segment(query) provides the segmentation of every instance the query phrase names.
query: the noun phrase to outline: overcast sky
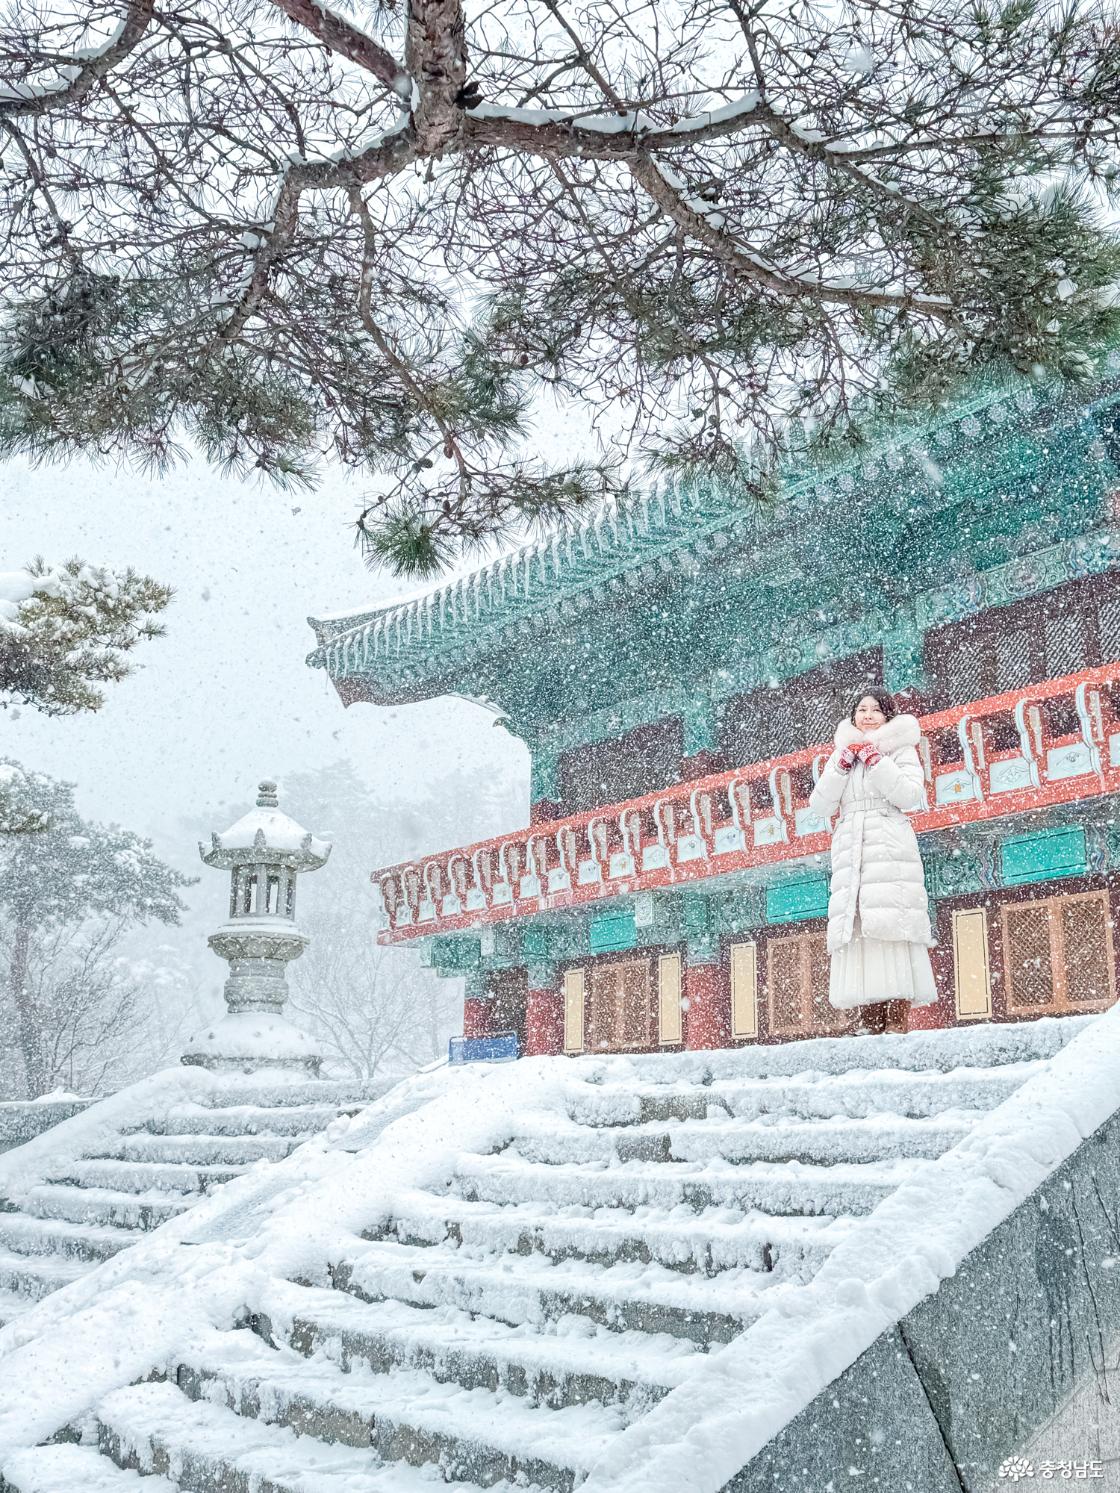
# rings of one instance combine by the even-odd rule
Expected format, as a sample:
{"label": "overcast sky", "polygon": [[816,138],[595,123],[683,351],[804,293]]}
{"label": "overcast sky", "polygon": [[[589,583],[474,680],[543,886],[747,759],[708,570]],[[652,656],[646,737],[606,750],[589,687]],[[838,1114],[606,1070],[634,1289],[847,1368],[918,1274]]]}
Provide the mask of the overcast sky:
{"label": "overcast sky", "polygon": [[[93,818],[118,821],[152,836],[163,853],[173,858],[182,823],[234,802],[249,803],[259,779],[343,759],[400,803],[419,796],[425,778],[452,764],[517,783],[527,809],[529,757],[483,708],[452,699],[387,710],[361,703],[345,710],[323,672],[303,662],[314,641],[306,616],[385,600],[408,587],[366,569],[347,528],[361,504],[362,486],[342,473],[312,494],[287,494],[257,482],[223,478],[198,461],[159,479],[78,462],[34,470],[20,460],[0,464],[0,570],[16,568],[38,554],[57,562],[76,554],[90,562],[135,567],[174,587],[176,595],[165,616],[168,636],[137,649],[137,674],[108,691],[105,707],[95,715],[51,719],[29,710],[0,712],[0,753],[79,784],[79,807]],[[489,835],[508,826],[479,822],[468,837]]]}

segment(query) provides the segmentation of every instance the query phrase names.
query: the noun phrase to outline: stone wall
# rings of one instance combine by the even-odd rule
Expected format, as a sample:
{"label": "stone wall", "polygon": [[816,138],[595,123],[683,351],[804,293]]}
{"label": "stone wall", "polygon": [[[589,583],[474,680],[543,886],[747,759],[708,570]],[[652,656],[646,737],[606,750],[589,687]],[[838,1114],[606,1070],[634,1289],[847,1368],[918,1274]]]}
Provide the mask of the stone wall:
{"label": "stone wall", "polygon": [[869,1348],[726,1485],[724,1493],[830,1493],[873,1488],[901,1493],[995,1493],[1015,1480],[999,1466],[1013,1453],[1034,1462],[1031,1486],[1042,1476],[1040,1464],[1100,1461],[1090,1479],[1102,1492],[1120,1490],[1120,1412],[1109,1396],[1108,1367],[1115,1369],[1120,1318],[1120,1112],[1092,1136],[965,1259],[953,1276]]}

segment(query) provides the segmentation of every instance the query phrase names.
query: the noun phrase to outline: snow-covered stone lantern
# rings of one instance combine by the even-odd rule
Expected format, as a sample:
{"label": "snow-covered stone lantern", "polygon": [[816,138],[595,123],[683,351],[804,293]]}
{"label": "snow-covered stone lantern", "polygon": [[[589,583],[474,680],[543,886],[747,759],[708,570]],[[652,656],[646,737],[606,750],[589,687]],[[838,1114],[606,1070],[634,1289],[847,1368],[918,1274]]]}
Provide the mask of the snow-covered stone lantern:
{"label": "snow-covered stone lantern", "polygon": [[332,844],[317,838],[279,811],[275,781],[262,781],[255,807],[223,833],[213,833],[211,847],[198,846],[204,864],[231,872],[229,920],[207,939],[210,947],[231,966],[224,990],[228,1014],[190,1040],[181,1062],[219,1070],[249,1072],[265,1067],[296,1068],[316,1077],[322,1057],[314,1042],[286,1019],[283,1013],[287,997],[286,966],[303,952],[309,940],[294,923],[298,873],[320,869],[328,859]]}

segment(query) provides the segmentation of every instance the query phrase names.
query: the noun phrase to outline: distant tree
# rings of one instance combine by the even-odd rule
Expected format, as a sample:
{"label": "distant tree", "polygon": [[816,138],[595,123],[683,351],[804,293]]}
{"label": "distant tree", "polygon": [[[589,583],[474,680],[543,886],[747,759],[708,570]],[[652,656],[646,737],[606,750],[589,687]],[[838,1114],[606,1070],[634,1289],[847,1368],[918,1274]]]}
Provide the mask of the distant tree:
{"label": "distant tree", "polygon": [[0,707],[22,702],[53,716],[100,709],[104,699],[102,684],[122,681],[133,669],[128,656],[140,641],[162,635],[163,628],[154,619],[172,599],[170,589],[130,569],[119,571],[86,565],[76,558],[53,570],[38,558],[24,570],[0,573]]}
{"label": "distant tree", "polygon": [[0,781],[7,781],[20,815],[36,818],[34,831],[7,835],[0,839],[0,925],[7,966],[6,998],[8,1019],[3,1023],[21,1057],[27,1093],[33,1098],[52,1087],[57,1033],[57,983],[37,987],[34,976],[45,960],[57,971],[59,945],[78,929],[89,947],[106,951],[102,929],[116,929],[113,940],[125,926],[150,920],[174,924],[184,907],[177,893],[191,881],[155,856],[149,841],[116,825],[99,825],[82,820],[74,805],[73,786],[0,759]]}
{"label": "distant tree", "polygon": [[[138,0],[59,7],[50,0],[11,0],[0,38],[0,258],[10,319],[0,380],[0,451],[130,453],[156,468],[175,458],[184,431],[219,465],[310,483],[322,452],[381,477],[359,523],[369,554],[403,572],[433,572],[459,549],[527,521],[557,519],[626,484],[636,456],[663,470],[706,468],[761,494],[783,447],[854,430],[868,413],[939,400],[972,369],[1087,375],[1090,349],[1118,332],[1118,242],[1097,225],[1090,199],[1120,184],[1120,26],[1110,5],[1049,0],[840,0],[833,6],[806,0],[378,0],[336,11],[314,0],[189,0],[169,8]],[[623,426],[617,449],[546,466],[526,446],[541,393],[583,403],[594,422]]]}
{"label": "distant tree", "polygon": [[[103,1092],[107,1084],[126,1081],[135,1075],[132,1065],[147,1049],[149,1018],[146,996],[117,950],[126,925],[121,918],[79,925],[63,924],[41,930],[30,942],[26,976],[25,1004],[35,1011],[38,1037],[39,1092],[64,1090],[90,1095]],[[0,1095],[30,1090],[22,1045],[0,1045]],[[0,1003],[7,1029],[15,1027],[9,993]]]}
{"label": "distant tree", "polygon": [[441,979],[420,964],[416,950],[379,947],[376,941],[382,918],[379,894],[370,882],[371,873],[391,861],[456,837],[444,821],[450,804],[471,802],[450,778],[430,784],[431,795],[406,805],[377,797],[348,763],[338,762],[313,771],[288,775],[282,783],[282,807],[308,828],[333,840],[331,860],[323,871],[300,881],[297,918],[311,939],[310,947],[289,971],[293,1009],[322,1042],[334,1067],[363,1079],[384,1072],[413,1070],[445,1054],[447,1037],[461,1029],[462,993],[458,982]]}
{"label": "distant tree", "polygon": [[386,1073],[412,1071],[445,1055],[447,1037],[461,1028],[462,996],[455,983],[441,980],[420,966],[416,952],[379,948],[370,906],[357,918],[348,899],[332,910],[321,909],[305,923],[313,944],[291,972],[292,1008],[323,1045],[332,1069],[363,1080]]}

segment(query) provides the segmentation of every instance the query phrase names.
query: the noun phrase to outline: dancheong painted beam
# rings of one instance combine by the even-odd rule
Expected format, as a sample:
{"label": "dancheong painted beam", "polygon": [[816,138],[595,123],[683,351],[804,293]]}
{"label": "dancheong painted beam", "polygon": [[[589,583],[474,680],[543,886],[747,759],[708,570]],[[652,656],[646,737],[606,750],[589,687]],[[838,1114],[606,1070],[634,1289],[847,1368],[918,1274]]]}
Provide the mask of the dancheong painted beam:
{"label": "dancheong painted beam", "polygon": [[[373,872],[389,922],[378,941],[396,943],[658,888],[725,878],[759,866],[801,859],[828,850],[828,828],[809,814],[808,799],[830,750],[819,744],[785,757],[678,784],[658,792]],[[1014,817],[1076,801],[1120,793],[1120,663],[1113,663],[923,717],[921,747],[931,807],[912,819],[919,835],[981,821]]]}

